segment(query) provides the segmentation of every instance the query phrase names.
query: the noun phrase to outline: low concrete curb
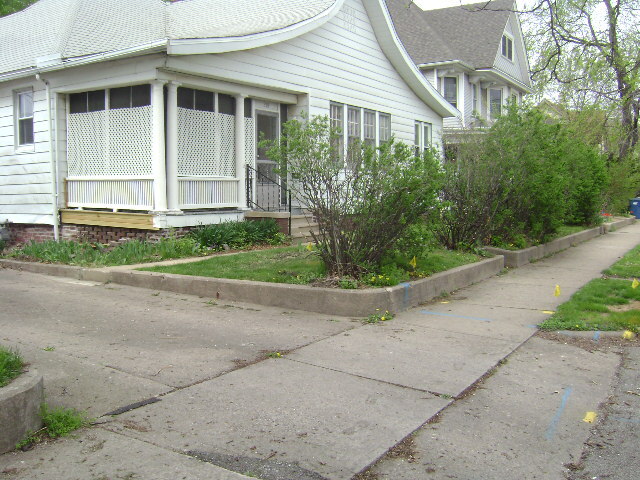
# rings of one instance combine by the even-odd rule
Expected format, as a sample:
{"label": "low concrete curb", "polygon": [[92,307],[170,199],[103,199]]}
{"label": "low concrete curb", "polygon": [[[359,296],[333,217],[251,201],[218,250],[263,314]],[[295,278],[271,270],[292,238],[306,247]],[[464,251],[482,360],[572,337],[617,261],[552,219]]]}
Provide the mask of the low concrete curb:
{"label": "low concrete curb", "polygon": [[18,442],[25,438],[29,431],[36,431],[42,427],[42,421],[39,414],[41,405],[44,401],[43,386],[43,377],[34,370],[30,370],[15,379],[7,386],[0,388],[0,454],[13,450]]}
{"label": "low concrete curb", "polygon": [[505,266],[510,267],[518,267],[540,259],[591,239],[635,222],[635,218],[625,218],[590,229],[586,230],[557,239],[545,244],[515,251],[491,247],[487,247],[486,250],[496,255],[500,255],[504,256]]}
{"label": "low concrete curb", "polygon": [[428,301],[437,296],[476,283],[499,273],[504,266],[503,256],[496,257],[439,273],[427,278],[393,287],[356,290],[347,290],[261,282],[203,277],[117,269],[98,269],[8,260],[0,260],[0,265],[15,269],[37,273],[105,283],[110,282],[130,286],[188,294],[230,301],[236,301],[343,316],[364,316],[374,313],[377,309],[399,312]]}

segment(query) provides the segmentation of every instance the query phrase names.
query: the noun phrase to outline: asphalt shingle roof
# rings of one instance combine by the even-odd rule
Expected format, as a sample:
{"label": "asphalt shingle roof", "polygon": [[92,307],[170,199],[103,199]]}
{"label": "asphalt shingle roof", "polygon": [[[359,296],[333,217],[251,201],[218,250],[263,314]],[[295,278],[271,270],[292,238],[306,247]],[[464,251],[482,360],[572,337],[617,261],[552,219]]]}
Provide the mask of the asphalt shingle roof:
{"label": "asphalt shingle roof", "polygon": [[396,30],[405,47],[416,64],[424,64],[443,61],[459,60],[469,64],[477,69],[493,67],[495,59],[508,18],[514,7],[514,0],[500,0],[433,10],[424,11],[408,0],[386,0]]}

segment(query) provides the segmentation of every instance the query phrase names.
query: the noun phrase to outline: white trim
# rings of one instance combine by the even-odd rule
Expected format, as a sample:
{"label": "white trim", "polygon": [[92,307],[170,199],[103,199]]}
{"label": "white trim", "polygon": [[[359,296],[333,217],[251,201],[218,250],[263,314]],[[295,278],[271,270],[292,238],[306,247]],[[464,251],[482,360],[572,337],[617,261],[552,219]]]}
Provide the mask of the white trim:
{"label": "white trim", "polygon": [[178,55],[201,54],[220,53],[257,48],[292,39],[316,29],[332,19],[341,9],[346,0],[336,0],[333,5],[314,17],[280,29],[248,35],[232,37],[181,39],[169,40],[167,46],[167,54],[172,55]]}
{"label": "white trim", "polygon": [[479,69],[475,72],[484,73],[489,75],[493,75],[506,82],[512,84],[522,90],[526,93],[532,93],[533,89],[527,86],[520,81],[504,73],[491,68],[492,69]]}
{"label": "white trim", "polygon": [[469,71],[473,71],[476,69],[472,65],[460,60],[448,60],[444,61],[440,61],[420,64],[416,66],[420,69],[427,69],[436,68],[441,66],[454,65],[459,65],[464,69]]}
{"label": "white trim", "polygon": [[371,21],[377,39],[384,53],[403,79],[419,98],[437,114],[443,117],[456,117],[458,113],[437,91],[426,79],[409,56],[397,34],[384,0],[365,0],[363,5]]}

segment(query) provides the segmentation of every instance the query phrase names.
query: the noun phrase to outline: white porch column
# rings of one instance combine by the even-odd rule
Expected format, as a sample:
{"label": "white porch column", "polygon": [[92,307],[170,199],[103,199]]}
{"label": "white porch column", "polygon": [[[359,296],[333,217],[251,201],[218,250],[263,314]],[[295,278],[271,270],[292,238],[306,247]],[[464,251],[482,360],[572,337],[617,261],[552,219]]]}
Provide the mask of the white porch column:
{"label": "white porch column", "polygon": [[154,211],[161,212],[166,212],[167,208],[167,182],[166,169],[165,146],[164,113],[164,98],[163,89],[165,82],[156,80],[151,83],[152,125],[152,162],[153,182],[154,204]]}
{"label": "white porch column", "polygon": [[166,140],[166,167],[167,189],[167,201],[169,210],[176,213],[180,212],[178,205],[179,186],[178,177],[178,119],[177,90],[181,83],[171,82],[167,86],[167,91]]}
{"label": "white porch column", "polygon": [[236,169],[236,176],[238,180],[238,200],[239,208],[243,209],[247,209],[246,194],[246,181],[245,130],[244,103],[246,96],[240,94],[235,96],[236,103],[235,118],[235,128],[236,132],[235,139]]}

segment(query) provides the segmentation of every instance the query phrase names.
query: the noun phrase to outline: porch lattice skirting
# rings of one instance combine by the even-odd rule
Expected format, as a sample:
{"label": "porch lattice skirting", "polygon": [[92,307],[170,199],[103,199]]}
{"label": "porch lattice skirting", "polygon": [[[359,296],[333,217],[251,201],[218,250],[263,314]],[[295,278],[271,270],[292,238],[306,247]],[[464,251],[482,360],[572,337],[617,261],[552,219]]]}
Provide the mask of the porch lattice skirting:
{"label": "porch lattice skirting", "polygon": [[[152,106],[146,106],[93,112],[70,114],[68,120],[68,176],[66,180],[67,206],[73,208],[102,208],[145,211],[155,209],[152,149]],[[236,154],[236,124],[234,115],[178,108],[177,136],[178,144],[177,173],[178,179],[178,208],[186,209],[238,207],[240,201]],[[245,118],[245,162],[254,167],[256,143],[254,118]]]}

